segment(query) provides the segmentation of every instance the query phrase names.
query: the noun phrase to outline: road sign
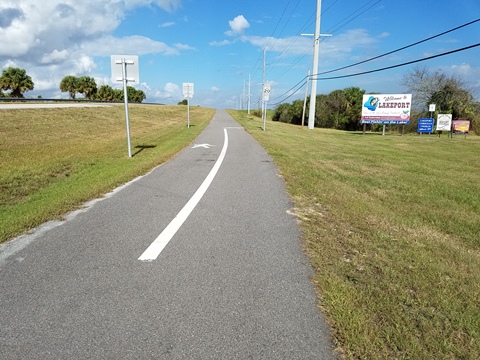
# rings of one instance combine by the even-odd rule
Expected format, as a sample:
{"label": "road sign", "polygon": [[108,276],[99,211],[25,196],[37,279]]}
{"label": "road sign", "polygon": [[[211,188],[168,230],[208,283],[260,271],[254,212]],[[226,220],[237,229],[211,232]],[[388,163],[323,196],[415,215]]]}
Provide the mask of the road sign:
{"label": "road sign", "polygon": [[451,131],[452,119],[452,114],[438,114],[437,119],[437,123],[436,130],[439,131]]}
{"label": "road sign", "polygon": [[194,92],[194,84],[192,83],[183,83],[183,94],[184,98],[193,98]]}
{"label": "road sign", "polygon": [[270,85],[264,85],[263,92],[263,101],[269,101],[269,100],[271,89]]}
{"label": "road sign", "polygon": [[111,55],[111,72],[112,74],[111,79],[112,83],[123,83],[124,77],[124,69],[125,71],[125,76],[127,83],[132,84],[139,84],[139,67],[138,56],[134,55]]}
{"label": "road sign", "polygon": [[416,130],[420,133],[432,133],[433,131],[434,123],[434,119],[432,118],[419,118],[418,121],[418,130]]}
{"label": "road sign", "polygon": [[111,55],[111,63],[112,77],[111,79],[113,83],[121,83],[123,84],[126,121],[127,141],[128,147],[128,156],[132,157],[131,145],[130,136],[129,113],[128,108],[128,94],[127,89],[128,83],[135,84],[139,84],[139,75],[138,56],[134,55]]}

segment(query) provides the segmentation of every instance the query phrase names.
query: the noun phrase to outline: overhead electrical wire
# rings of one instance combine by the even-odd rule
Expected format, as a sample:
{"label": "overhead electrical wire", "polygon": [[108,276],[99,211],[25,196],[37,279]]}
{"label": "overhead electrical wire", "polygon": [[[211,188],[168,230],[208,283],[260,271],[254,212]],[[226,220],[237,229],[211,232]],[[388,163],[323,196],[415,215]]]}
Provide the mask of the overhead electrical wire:
{"label": "overhead electrical wire", "polygon": [[[375,0],[370,0],[369,2],[363,5],[352,13],[340,21],[335,25],[331,28],[326,31],[329,32],[334,33],[366,12],[382,1],[383,0],[378,0],[367,8],[362,11],[362,7],[363,8],[367,6]],[[351,19],[344,23],[343,22],[345,21],[355,14],[360,11],[362,12],[359,13]]]}
{"label": "overhead electrical wire", "polygon": [[[289,95],[281,100],[281,101],[271,104],[269,104],[275,106],[284,102],[290,98],[303,88],[307,82],[306,78],[305,81],[301,82],[299,86],[295,88],[295,87],[292,88],[286,93],[290,92],[291,92]],[[294,89],[296,90],[292,92],[291,91]]]}
{"label": "overhead electrical wire", "polygon": [[343,70],[355,66],[375,60],[380,58],[406,49],[414,46],[428,41],[449,33],[467,26],[480,21],[480,18],[477,19],[449,30],[443,32],[438,34],[422,40],[400,48],[383,54],[369,59],[365,60],[346,66],[331,70],[311,75],[314,76],[322,75]]}
{"label": "overhead electrical wire", "polygon": [[[464,24],[438,34],[425,39],[400,48],[375,57],[347,66],[332,70],[316,74],[311,75],[310,79],[323,80],[328,80],[358,76],[387,70],[420,62],[443,56],[470,49],[479,46],[480,44],[476,44],[462,48],[431,56],[407,62],[386,67],[378,69],[340,76],[330,77],[326,77],[322,78],[317,75],[321,75],[334,72],[348,68],[371,61],[396,52],[403,50],[446,34],[470,25],[480,21],[480,18]],[[291,89],[280,96],[274,99],[275,100],[286,95]],[[282,102],[292,96],[291,95],[281,101]],[[317,78],[313,77],[317,76]]]}
{"label": "overhead electrical wire", "polygon": [[306,76],[303,78],[296,84],[291,88],[281,95],[276,97],[276,98],[271,99],[270,101],[274,101],[278,99],[283,97],[283,96],[287,94],[294,89],[300,84],[302,84],[302,88],[304,84],[305,84],[308,77],[309,76]]}
{"label": "overhead electrical wire", "polygon": [[322,78],[311,78],[317,80],[328,80],[344,78],[352,77],[362,75],[368,74],[372,73],[391,69],[408,65],[424,61],[451,54],[467,50],[475,47],[480,46],[480,42],[476,44],[472,45],[458,49],[431,56],[411,61],[382,68],[377,69],[353,74],[338,76]]}
{"label": "overhead electrical wire", "polygon": [[[294,37],[293,35],[289,43],[283,50],[280,54],[276,56],[276,60],[269,66],[273,66],[279,63],[279,59],[283,58],[284,54],[288,54],[289,51],[293,45],[300,37],[304,31],[315,23],[315,19],[316,11],[313,11],[311,15],[304,24]],[[312,45],[305,48],[305,50],[276,78],[277,80],[286,74],[290,69],[304,58],[313,46],[313,42]],[[328,11],[334,4],[338,2],[338,0],[334,0],[326,9],[322,10],[322,15],[328,12]],[[286,25],[286,23],[282,30],[282,34]],[[294,10],[298,7],[298,2],[297,5]],[[275,45],[278,39],[277,38],[274,45]]]}
{"label": "overhead electrical wire", "polygon": [[[372,4],[376,0],[371,0],[365,4],[361,6],[339,22],[326,32],[334,33],[342,28],[352,21],[356,19],[376,5],[383,0],[378,0]],[[300,55],[289,65],[287,69],[280,74],[276,79],[277,80],[283,76],[307,55],[309,50],[313,47],[313,41],[311,46],[306,48],[304,52]],[[294,37],[289,45],[288,49],[286,49],[276,58],[279,59],[285,53],[286,53],[291,46],[298,38],[302,31],[307,27],[311,25],[315,22],[315,17],[314,20],[309,23],[308,26],[304,26],[300,32]],[[329,7],[322,11],[322,16],[339,1],[335,0]],[[314,11],[312,15],[307,22],[315,15]],[[322,42],[326,39],[324,38],[319,40]],[[275,65],[275,62],[269,65]],[[364,7],[369,6],[366,8]]]}
{"label": "overhead electrical wire", "polygon": [[[269,64],[269,69],[279,63],[279,61],[291,48],[296,41],[301,35],[301,33],[311,26],[315,21],[315,11],[313,11],[311,16],[306,21],[301,29],[291,40],[285,48],[276,58],[273,62]],[[277,80],[282,77],[306,56],[313,46],[313,42],[311,46],[307,47],[304,52],[297,57],[289,66],[276,77]],[[270,38],[273,39],[276,31],[285,15],[286,12],[290,5],[291,0],[289,0],[283,11],[281,16],[274,29]],[[254,66],[253,77],[254,79],[259,69],[258,63],[262,60],[258,57]],[[322,11],[322,15],[328,12],[339,0],[334,0],[329,6]],[[344,21],[365,7],[365,5],[363,5],[341,21]],[[278,37],[280,37],[292,17],[292,13],[283,27]],[[370,7],[354,17],[349,22],[360,16],[363,12],[369,9]],[[301,0],[299,0],[295,6],[294,11],[296,10]],[[276,38],[272,48],[276,45],[278,38]],[[270,39],[266,46],[267,49],[270,44]],[[337,27],[340,29],[347,24]],[[382,0],[378,0],[377,3],[381,1]],[[376,0],[370,0],[371,2]]]}

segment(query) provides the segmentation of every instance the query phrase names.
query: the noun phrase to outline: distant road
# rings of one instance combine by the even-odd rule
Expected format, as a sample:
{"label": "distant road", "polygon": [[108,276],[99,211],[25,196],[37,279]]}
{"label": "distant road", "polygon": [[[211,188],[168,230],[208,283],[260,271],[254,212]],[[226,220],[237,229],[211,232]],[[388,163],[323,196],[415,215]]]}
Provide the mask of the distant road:
{"label": "distant road", "polygon": [[318,308],[308,259],[304,256],[296,219],[287,212],[292,206],[275,166],[263,148],[224,110],[218,110],[212,121],[194,143],[168,162],[59,224],[50,224],[34,234],[25,236],[0,246],[0,359],[249,359],[334,360],[329,328]]}

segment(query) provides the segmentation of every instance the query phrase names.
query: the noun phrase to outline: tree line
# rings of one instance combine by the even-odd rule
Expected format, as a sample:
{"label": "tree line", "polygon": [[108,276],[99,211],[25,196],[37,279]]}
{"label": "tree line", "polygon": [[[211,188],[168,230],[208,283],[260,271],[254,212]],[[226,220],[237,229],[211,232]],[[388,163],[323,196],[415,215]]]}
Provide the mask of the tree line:
{"label": "tree line", "polygon": [[[103,85],[98,88],[95,80],[91,77],[85,76],[77,77],[69,75],[64,77],[60,83],[59,87],[62,92],[68,92],[70,99],[76,99],[76,94],[82,94],[84,99],[104,101],[124,101],[124,93],[123,89],[114,89],[108,85]],[[0,97],[24,98],[24,93],[34,89],[34,83],[29,75],[27,75],[26,70],[14,67],[10,67],[3,70],[0,79]],[[127,97],[129,102],[135,102],[140,103],[146,99],[146,95],[142,90],[138,90],[131,86],[127,86]],[[3,91],[11,91],[8,93],[3,93]]]}
{"label": "tree line", "polygon": [[[416,132],[419,118],[430,117],[429,104],[436,104],[436,112],[432,114],[435,118],[439,114],[452,114],[453,119],[463,119],[471,121],[471,130],[480,136],[480,102],[475,102],[472,92],[459,76],[449,76],[440,70],[433,71],[425,67],[415,67],[404,75],[402,83],[408,93],[412,94],[413,107],[410,124],[405,126],[405,131]],[[335,90],[328,94],[320,94],[316,96],[315,126],[320,127],[351,131],[361,130],[362,99],[366,91],[357,87],[351,87],[341,90]],[[304,100],[296,100],[291,103],[280,104],[274,111],[273,120],[298,125],[302,124],[302,119]],[[308,112],[310,97],[308,97],[305,118],[305,124],[308,120]],[[390,124],[391,129],[398,127]],[[372,125],[374,129],[379,126]]]}

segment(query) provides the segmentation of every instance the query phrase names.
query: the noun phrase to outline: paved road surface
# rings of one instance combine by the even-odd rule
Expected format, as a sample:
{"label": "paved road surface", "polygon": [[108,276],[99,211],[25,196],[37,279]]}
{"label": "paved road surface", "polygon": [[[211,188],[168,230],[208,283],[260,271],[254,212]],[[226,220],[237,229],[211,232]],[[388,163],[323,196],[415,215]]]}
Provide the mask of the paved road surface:
{"label": "paved road surface", "polygon": [[[286,213],[291,205],[274,165],[261,146],[224,111],[219,110],[210,124],[195,142],[172,160],[59,225],[46,227],[35,235],[20,238],[0,247],[0,359],[334,359],[327,328],[317,308],[314,289],[309,280],[310,270],[302,251],[295,219]],[[204,195],[155,260],[143,261],[138,259],[187,204],[218,162],[224,148],[223,162]]]}

